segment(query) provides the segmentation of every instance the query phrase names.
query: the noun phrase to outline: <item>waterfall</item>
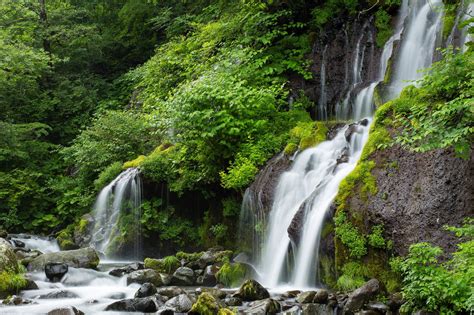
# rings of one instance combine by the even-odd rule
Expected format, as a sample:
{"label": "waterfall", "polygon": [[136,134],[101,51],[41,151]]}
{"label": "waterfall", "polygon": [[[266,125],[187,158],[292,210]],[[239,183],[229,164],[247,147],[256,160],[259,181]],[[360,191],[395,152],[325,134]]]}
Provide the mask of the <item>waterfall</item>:
{"label": "waterfall", "polygon": [[[107,256],[115,258],[130,258],[139,259],[142,251],[140,224],[141,212],[142,188],[142,184],[138,169],[134,168],[129,168],[121,173],[100,192],[95,203],[93,213],[95,224],[92,232],[90,245]],[[124,254],[122,249],[117,247],[123,246],[125,242],[128,243]],[[122,235],[121,228],[126,228],[126,236]],[[120,253],[116,252],[120,249]]]}
{"label": "waterfall", "polygon": [[327,46],[326,44],[325,46],[322,53],[322,58],[320,76],[320,96],[318,104],[318,109],[319,115],[321,120],[327,120],[328,117],[327,112],[327,105],[326,84],[326,64],[327,60],[326,56]]}
{"label": "waterfall", "polygon": [[[467,49],[466,43],[474,41],[474,39],[472,35],[467,33],[469,26],[472,26],[472,22],[471,24],[464,27],[462,31],[461,37],[461,41],[460,46],[464,53]],[[474,17],[474,3],[470,2],[465,10],[464,16],[463,17],[463,21]]]}
{"label": "waterfall", "polygon": [[[369,127],[374,108],[374,92],[380,82],[384,79],[396,42],[400,41],[400,51],[394,66],[392,82],[389,87],[392,97],[398,95],[401,89],[409,83],[405,81],[420,78],[419,70],[432,64],[434,52],[443,14],[441,0],[429,0],[404,0],[401,6],[395,32],[385,45],[379,63],[379,71],[376,79],[367,86],[356,93],[352,105],[352,119],[356,120],[367,117],[360,122],[343,127],[332,140],[323,142],[317,146],[298,153],[290,170],[281,175],[276,191],[271,211],[267,218],[266,236],[257,265],[259,280],[269,288],[284,284],[301,288],[310,287],[320,283],[317,272],[319,264],[319,245],[324,218],[337,193],[340,182],[355,168],[368,137]],[[360,48],[363,35],[357,41],[351,79],[352,89],[362,81],[362,67],[364,59],[364,49]],[[292,243],[287,231],[294,222],[300,222],[298,240],[297,244]],[[351,94],[350,90],[345,100],[338,109],[338,119],[347,114]]]}

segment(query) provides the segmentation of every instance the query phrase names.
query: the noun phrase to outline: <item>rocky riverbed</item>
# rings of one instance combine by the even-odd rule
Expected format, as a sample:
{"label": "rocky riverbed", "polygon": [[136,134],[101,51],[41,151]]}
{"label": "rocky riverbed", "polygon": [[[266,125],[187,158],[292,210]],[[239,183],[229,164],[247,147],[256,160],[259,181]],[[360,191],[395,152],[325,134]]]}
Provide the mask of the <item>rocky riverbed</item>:
{"label": "rocky riverbed", "polygon": [[[10,259],[27,267],[26,277],[29,283],[22,290],[5,295],[0,305],[0,314],[113,314],[146,313],[169,314],[285,314],[289,315],[308,314],[396,314],[402,302],[398,294],[387,296],[378,280],[373,279],[351,293],[333,292],[327,289],[295,290],[268,289],[249,277],[237,288],[224,288],[216,276],[222,266],[232,264],[232,252],[212,249],[200,254],[180,254],[181,259],[177,265],[176,260],[156,259],[147,259],[143,262],[100,262],[98,253],[91,248],[59,252],[54,239],[41,239],[33,236],[11,235],[0,241],[3,253],[16,253]],[[385,303],[378,301],[382,297]]]}

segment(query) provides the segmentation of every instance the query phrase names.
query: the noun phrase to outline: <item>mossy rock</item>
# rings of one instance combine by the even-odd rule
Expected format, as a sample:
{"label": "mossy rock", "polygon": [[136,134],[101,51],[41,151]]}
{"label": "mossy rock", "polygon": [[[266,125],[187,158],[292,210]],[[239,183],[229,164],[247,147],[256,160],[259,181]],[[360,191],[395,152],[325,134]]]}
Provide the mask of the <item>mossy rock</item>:
{"label": "mossy rock", "polygon": [[122,167],[124,169],[132,168],[136,168],[140,166],[143,162],[145,160],[145,156],[143,155],[141,155],[136,158],[136,159],[129,161],[125,162]]}
{"label": "mossy rock", "polygon": [[64,251],[53,253],[47,253],[39,256],[34,259],[29,263],[28,268],[31,271],[44,271],[44,266],[48,263],[64,263],[71,267],[80,268],[88,268],[95,269],[98,265],[100,261],[99,257],[96,251],[92,248],[84,248],[76,250]]}
{"label": "mossy rock", "polygon": [[199,296],[197,300],[193,305],[190,312],[193,313],[204,315],[214,315],[218,313],[220,309],[220,306],[217,299],[209,293],[205,292],[204,292],[199,295]]}
{"label": "mossy rock", "polygon": [[0,274],[0,298],[2,299],[7,297],[13,294],[19,294],[20,291],[28,287],[28,280],[25,279],[23,273],[6,271],[2,271]]}
{"label": "mossy rock", "polygon": [[269,293],[261,284],[256,281],[252,279],[248,280],[246,280],[239,289],[239,290],[233,295],[240,298],[244,301],[252,301],[265,299],[270,297]]}
{"label": "mossy rock", "polygon": [[171,274],[175,271],[180,267],[180,263],[178,259],[174,256],[168,256],[162,259],[146,258],[145,257],[144,264],[146,269],[153,269],[161,273],[166,273]]}

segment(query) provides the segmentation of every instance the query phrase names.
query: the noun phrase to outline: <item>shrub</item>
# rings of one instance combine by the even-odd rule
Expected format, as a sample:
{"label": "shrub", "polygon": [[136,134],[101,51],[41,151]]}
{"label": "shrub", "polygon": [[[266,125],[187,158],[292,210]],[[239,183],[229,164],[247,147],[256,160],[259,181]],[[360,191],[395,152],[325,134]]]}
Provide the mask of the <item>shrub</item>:
{"label": "shrub", "polygon": [[238,263],[234,263],[226,262],[219,270],[216,275],[217,280],[221,283],[228,287],[235,287],[241,284],[246,274],[246,269],[243,264]]}

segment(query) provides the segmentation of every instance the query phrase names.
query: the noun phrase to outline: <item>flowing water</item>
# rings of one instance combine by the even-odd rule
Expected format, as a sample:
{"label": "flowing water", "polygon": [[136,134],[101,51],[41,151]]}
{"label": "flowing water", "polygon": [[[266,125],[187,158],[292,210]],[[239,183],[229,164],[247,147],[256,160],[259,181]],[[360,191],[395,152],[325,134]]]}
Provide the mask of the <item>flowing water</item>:
{"label": "flowing water", "polygon": [[[309,287],[319,284],[318,271],[319,246],[321,230],[325,216],[337,193],[339,184],[355,167],[368,137],[369,127],[357,124],[351,126],[357,130],[348,142],[344,134],[349,126],[344,127],[333,140],[323,142],[317,146],[299,153],[290,170],[282,174],[275,193],[274,202],[266,226],[266,235],[260,257],[256,264],[260,281],[268,287],[286,286],[302,288]],[[393,36],[387,41],[381,56],[378,77],[366,87],[360,90],[351,101],[351,91],[338,109],[338,118],[344,118],[350,110],[348,105],[352,103],[352,119],[357,120],[374,115],[374,92],[378,84],[383,81],[394,50],[395,43],[400,40],[400,52],[393,66],[393,77],[389,89],[389,98],[395,97],[410,81],[422,77],[418,70],[429,66],[433,61],[435,48],[443,16],[441,0],[404,0],[401,6],[397,25]],[[353,64],[351,83],[353,90],[362,80],[362,66],[364,62],[365,48],[361,48],[362,34],[357,41]],[[298,244],[292,244],[287,230],[298,211],[303,211],[303,226],[300,231],[301,235]],[[340,159],[345,151],[348,159],[339,164]]]}
{"label": "flowing water", "polygon": [[[120,174],[102,190],[98,196],[94,207],[93,216],[95,221],[90,245],[107,256],[115,258],[132,258],[137,259],[141,258],[142,253],[141,234],[140,227],[142,191],[142,182],[139,174],[139,170],[135,168],[129,168]],[[122,224],[127,224],[127,229],[132,235],[129,242],[134,247],[125,254],[117,255],[117,237],[119,237]]]}
{"label": "flowing water", "polygon": [[30,250],[38,250],[43,253],[59,252],[60,250],[57,240],[54,238],[38,236],[34,235],[22,234],[13,234],[9,235],[12,242],[19,241],[25,244],[25,249]]}

